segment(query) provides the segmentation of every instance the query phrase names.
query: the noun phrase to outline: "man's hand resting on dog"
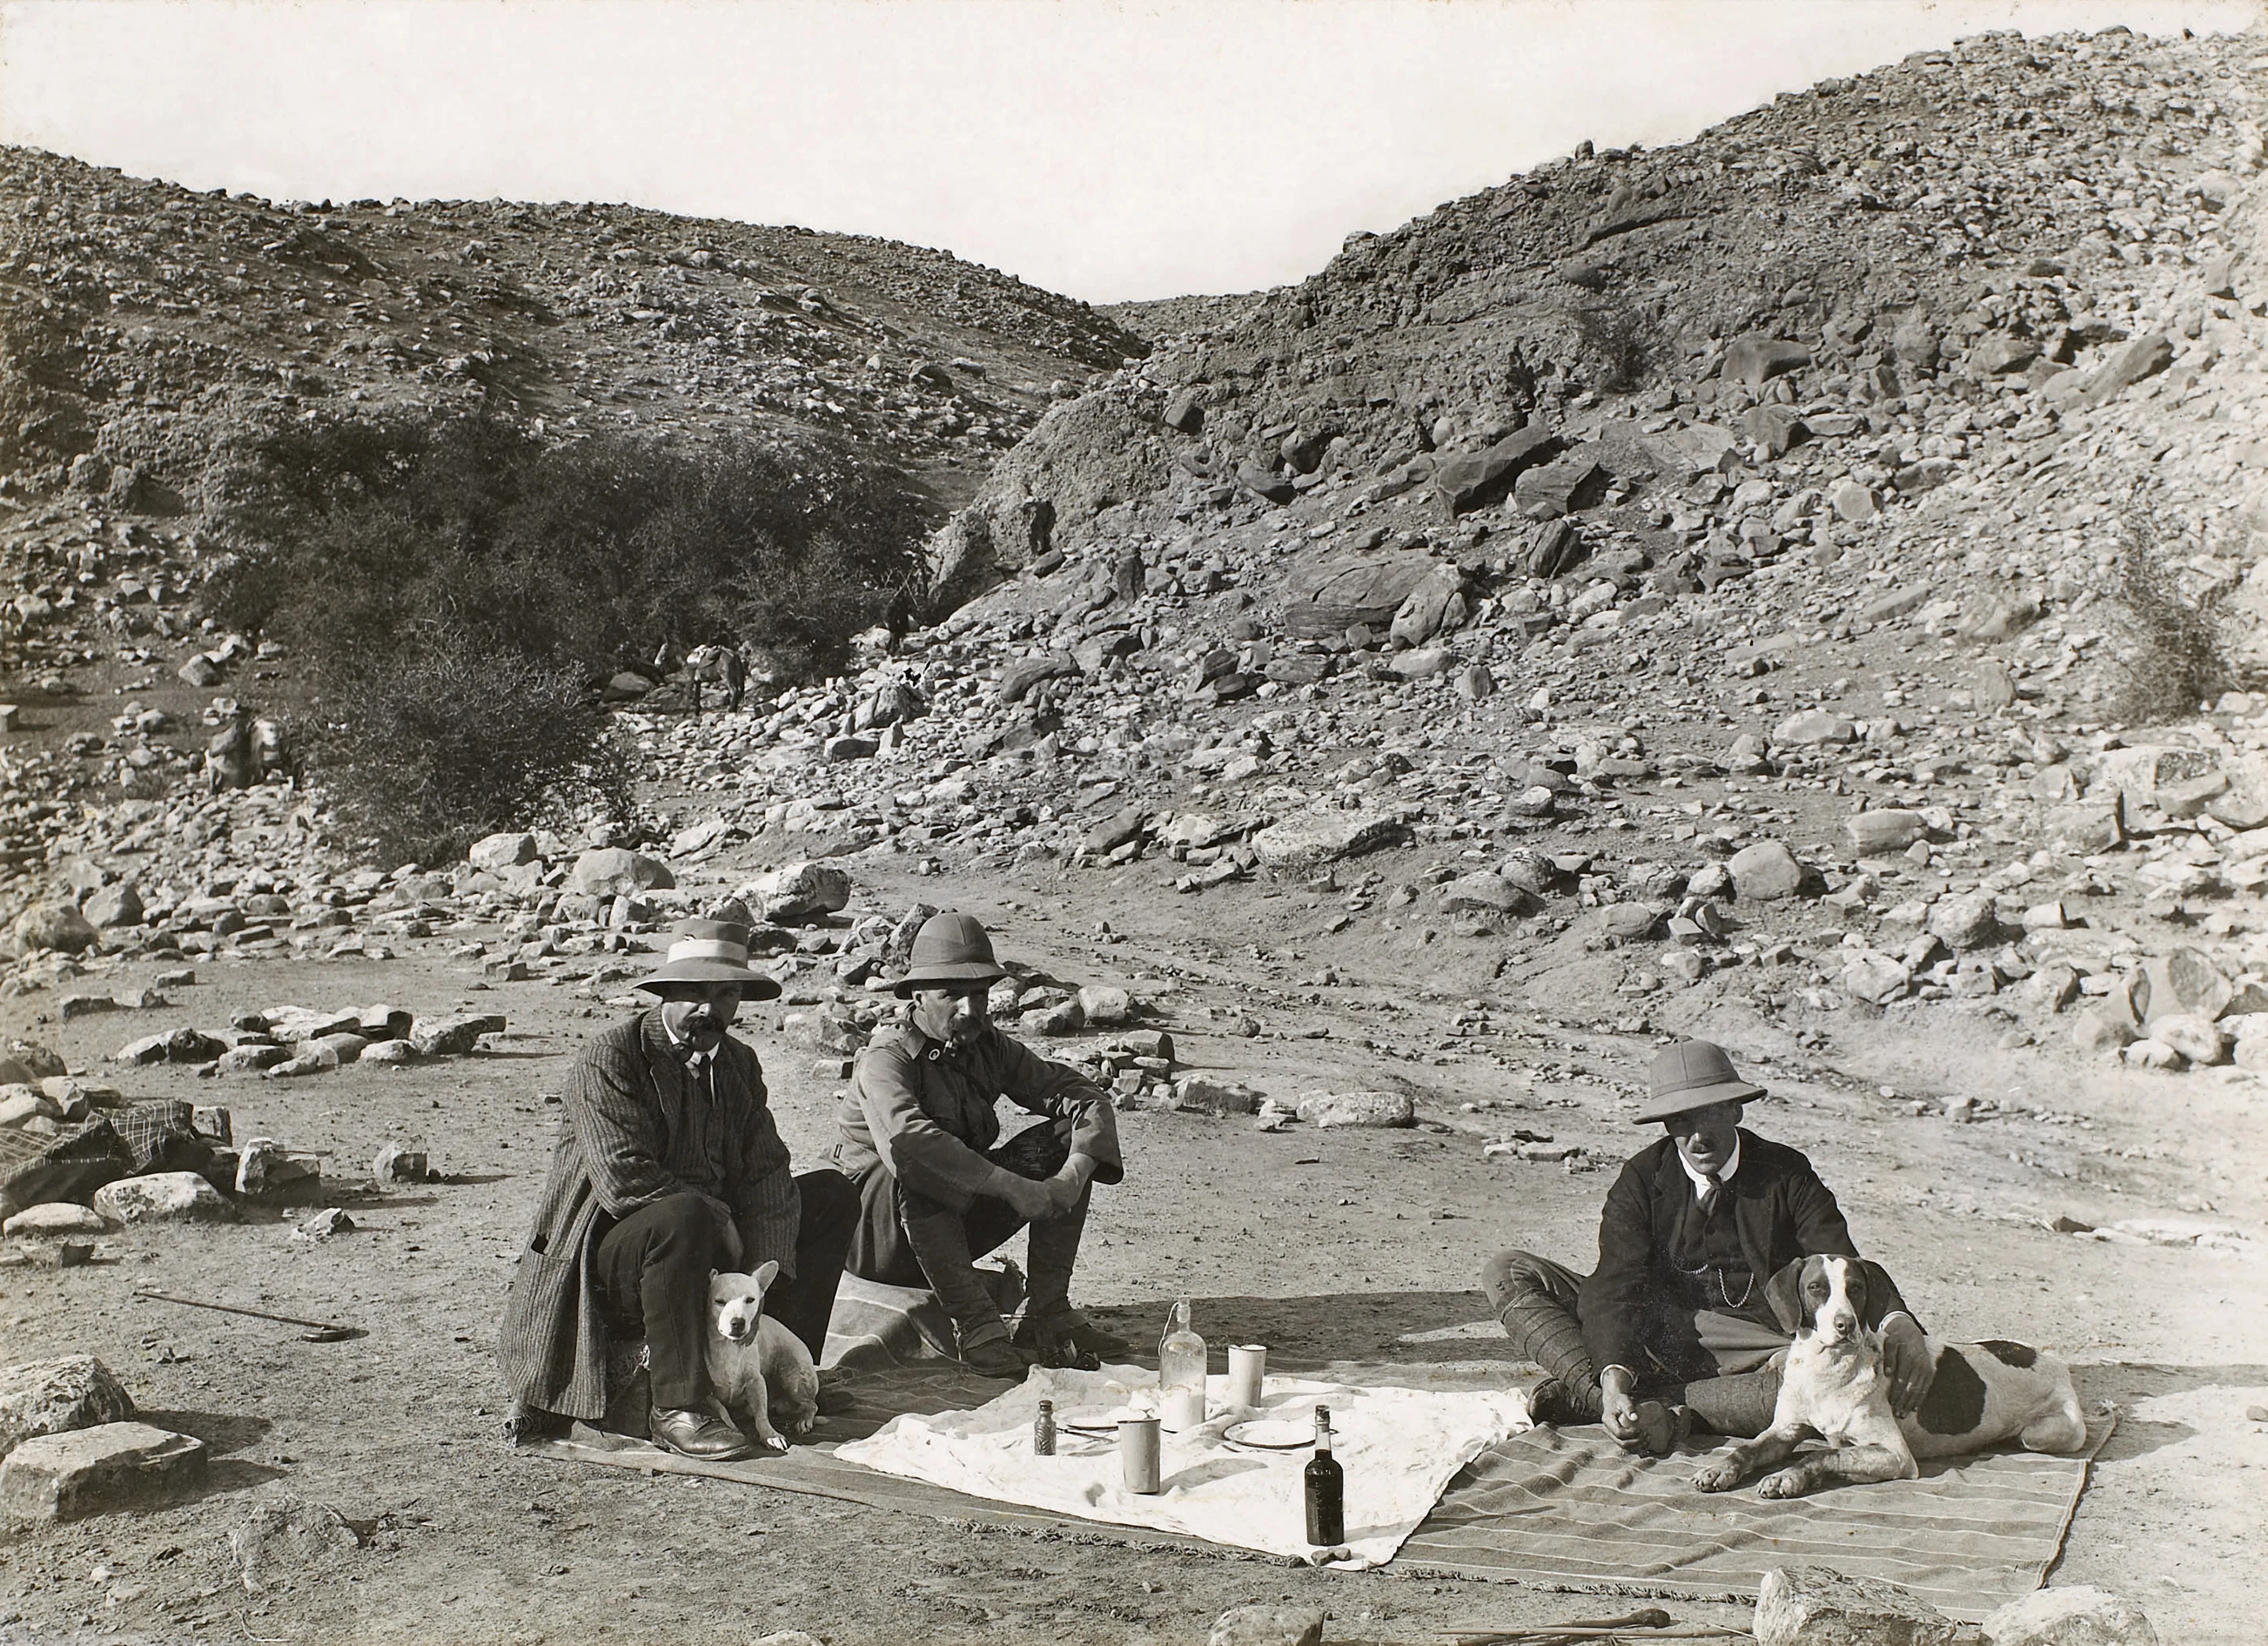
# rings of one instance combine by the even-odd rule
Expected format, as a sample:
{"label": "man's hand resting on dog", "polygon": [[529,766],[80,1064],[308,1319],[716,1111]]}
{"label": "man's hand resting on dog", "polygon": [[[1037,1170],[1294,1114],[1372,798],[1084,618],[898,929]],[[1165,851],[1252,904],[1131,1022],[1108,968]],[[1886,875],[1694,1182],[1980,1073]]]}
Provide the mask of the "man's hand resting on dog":
{"label": "man's hand resting on dog", "polygon": [[1886,1318],[1881,1330],[1882,1368],[1889,1381],[1893,1413],[1902,1416],[1914,1412],[1926,1397],[1934,1376],[1935,1362],[1927,1347],[1924,1333],[1910,1316],[1897,1312]]}
{"label": "man's hand resting on dog", "polygon": [[1047,1179],[1032,1179],[1002,1169],[998,1175],[992,1192],[1005,1201],[1027,1222],[1057,1217],[1069,1210],[1086,1189],[1098,1165],[1091,1156],[1076,1153],[1070,1155],[1063,1168]]}

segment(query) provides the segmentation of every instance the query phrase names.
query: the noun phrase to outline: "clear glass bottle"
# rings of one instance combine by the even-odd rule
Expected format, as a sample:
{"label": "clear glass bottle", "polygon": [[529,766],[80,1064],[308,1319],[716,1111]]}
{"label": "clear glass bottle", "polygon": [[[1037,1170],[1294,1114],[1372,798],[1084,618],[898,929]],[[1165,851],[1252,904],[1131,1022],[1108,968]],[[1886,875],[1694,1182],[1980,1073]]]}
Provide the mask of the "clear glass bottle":
{"label": "clear glass bottle", "polygon": [[1315,1450],[1304,1471],[1303,1480],[1307,1542],[1319,1547],[1340,1547],[1344,1542],[1343,1471],[1333,1455],[1329,1408],[1320,1405],[1315,1409]]}
{"label": "clear glass bottle", "polygon": [[1159,1350],[1161,1427],[1168,1432],[1180,1432],[1201,1426],[1206,1419],[1207,1349],[1204,1340],[1192,1328],[1189,1301],[1184,1297],[1174,1304]]}
{"label": "clear glass bottle", "polygon": [[1039,1457],[1051,1457],[1056,1454],[1057,1436],[1053,1401],[1042,1399],[1038,1403],[1033,1434],[1034,1455]]}

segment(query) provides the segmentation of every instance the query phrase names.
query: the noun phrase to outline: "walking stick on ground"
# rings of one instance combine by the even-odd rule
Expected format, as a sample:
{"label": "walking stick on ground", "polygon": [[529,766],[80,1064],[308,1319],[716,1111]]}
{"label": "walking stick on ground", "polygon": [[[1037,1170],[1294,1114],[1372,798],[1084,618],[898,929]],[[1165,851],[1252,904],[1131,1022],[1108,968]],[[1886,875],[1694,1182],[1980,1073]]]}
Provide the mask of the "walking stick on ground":
{"label": "walking stick on ground", "polygon": [[138,1290],[135,1296],[194,1308],[253,1318],[306,1328],[302,1334],[302,1340],[314,1342],[342,1341],[364,1336],[360,1328],[288,1316],[264,1310],[185,1297],[153,1290]]}

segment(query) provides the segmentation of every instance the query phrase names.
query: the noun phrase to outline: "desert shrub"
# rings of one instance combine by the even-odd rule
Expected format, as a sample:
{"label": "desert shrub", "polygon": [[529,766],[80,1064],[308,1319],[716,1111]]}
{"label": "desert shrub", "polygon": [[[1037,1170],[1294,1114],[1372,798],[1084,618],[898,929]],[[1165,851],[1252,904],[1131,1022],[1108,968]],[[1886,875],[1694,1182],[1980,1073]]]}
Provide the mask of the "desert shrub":
{"label": "desert shrub", "polygon": [[2183,537],[2183,523],[2146,492],[2139,489],[2130,494],[2119,515],[2119,554],[2110,594],[2124,614],[2127,642],[2117,664],[2123,678],[2116,705],[2127,720],[2146,722],[2183,717],[2237,683],[2237,676],[2217,609],[2227,587],[2213,585],[2185,591],[2170,556]]}
{"label": "desert shrub", "polygon": [[587,760],[602,721],[586,687],[667,639],[682,647],[713,640],[762,647],[776,666],[801,677],[838,669],[856,631],[906,616],[917,587],[924,501],[903,478],[836,447],[777,448],[743,441],[696,446],[606,437],[556,444],[497,418],[401,416],[294,424],[233,454],[214,485],[220,522],[241,547],[205,585],[205,610],[232,627],[274,635],[306,662],[321,691],[333,781],[391,845],[429,842],[419,856],[525,817],[542,795],[608,793]]}
{"label": "desert shrub", "polygon": [[1624,391],[1641,385],[1657,365],[1660,341],[1656,328],[1641,312],[1619,303],[1579,306],[1572,315],[1581,353],[1594,387],[1604,392]]}
{"label": "desert shrub", "polygon": [[440,861],[458,856],[477,838],[511,827],[531,825],[585,804],[617,817],[627,813],[630,762],[598,724],[580,673],[546,666],[524,653],[497,648],[471,627],[429,626],[414,645],[395,649],[390,668],[333,670],[313,749],[343,811],[398,860]]}

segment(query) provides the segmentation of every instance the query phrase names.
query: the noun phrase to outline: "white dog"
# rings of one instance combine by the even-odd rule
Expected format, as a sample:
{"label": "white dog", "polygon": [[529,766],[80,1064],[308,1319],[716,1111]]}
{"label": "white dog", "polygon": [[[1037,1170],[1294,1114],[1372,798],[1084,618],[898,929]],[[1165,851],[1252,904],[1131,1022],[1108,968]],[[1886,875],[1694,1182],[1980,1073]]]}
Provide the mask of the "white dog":
{"label": "white dog", "polygon": [[[1786,1356],[1772,1425],[1763,1436],[1740,1443],[1696,1473],[1695,1484],[1705,1492],[1730,1490],[1758,1471],[1796,1460],[1758,1483],[1760,1496],[1795,1497],[1823,1485],[1916,1478],[1918,1458],[1972,1454],[2014,1437],[2030,1451],[2070,1452],[2085,1444],[2086,1425],[2067,1365],[2053,1355],[2008,1341],[1948,1345],[1926,1338],[1935,1368],[1931,1385],[1917,1412],[1894,1415],[1877,1334],[1863,1325],[1868,1279],[1865,1264],[1846,1258],[1814,1255],[1785,1266],[1767,1288],[1776,1313],[1797,1333]],[[1797,1455],[1798,1448],[1813,1438],[1824,1441],[1826,1449]]]}
{"label": "white dog", "polygon": [[705,1357],[714,1410],[771,1450],[786,1451],[787,1442],[769,1419],[775,1411],[787,1433],[800,1436],[810,1432],[817,1418],[818,1377],[808,1349],[790,1330],[762,1313],[763,1295],[778,1273],[778,1263],[767,1260],[753,1273],[711,1272]]}

